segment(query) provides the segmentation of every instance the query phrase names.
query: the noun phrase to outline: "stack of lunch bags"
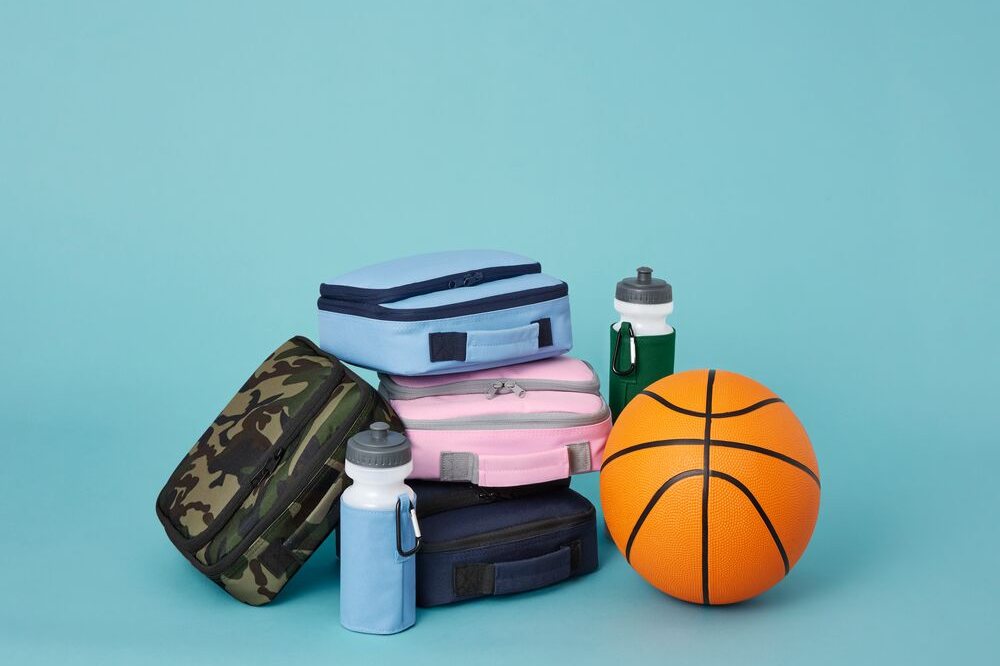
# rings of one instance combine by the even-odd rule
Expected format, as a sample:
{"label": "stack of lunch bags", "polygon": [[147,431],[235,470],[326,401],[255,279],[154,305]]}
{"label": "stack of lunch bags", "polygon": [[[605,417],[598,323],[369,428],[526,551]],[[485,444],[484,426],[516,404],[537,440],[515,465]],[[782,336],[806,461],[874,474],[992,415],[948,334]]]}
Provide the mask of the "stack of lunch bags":
{"label": "stack of lunch bags", "polygon": [[[347,440],[378,420],[409,436],[414,471],[407,482],[413,489],[423,538],[416,564],[417,605],[427,606],[536,589],[597,569],[596,511],[589,501],[569,488],[569,476],[598,469],[611,424],[610,410],[600,394],[598,377],[587,363],[566,355],[572,343],[567,284],[541,272],[540,263],[519,255],[494,251],[456,251],[414,256],[353,271],[321,285],[319,302],[320,345],[300,336],[288,340],[263,361],[181,461],[157,497],[156,512],[172,542],[195,567],[237,599],[256,606],[270,602],[339,523],[339,499],[349,481],[344,472]],[[377,391],[342,362],[379,371]]]}
{"label": "stack of lunch bags", "polygon": [[589,500],[568,488],[570,475],[597,470],[612,421],[595,372],[587,362],[563,355],[573,346],[567,284],[541,272],[540,263],[516,254],[493,251],[460,251],[421,255],[370,266],[341,276],[321,286],[319,303],[320,347],[344,361],[379,371],[379,394],[390,404],[412,444],[413,471],[408,482],[415,491],[423,541],[417,557],[417,604],[427,607],[478,597],[532,590],[597,569],[596,512]]}

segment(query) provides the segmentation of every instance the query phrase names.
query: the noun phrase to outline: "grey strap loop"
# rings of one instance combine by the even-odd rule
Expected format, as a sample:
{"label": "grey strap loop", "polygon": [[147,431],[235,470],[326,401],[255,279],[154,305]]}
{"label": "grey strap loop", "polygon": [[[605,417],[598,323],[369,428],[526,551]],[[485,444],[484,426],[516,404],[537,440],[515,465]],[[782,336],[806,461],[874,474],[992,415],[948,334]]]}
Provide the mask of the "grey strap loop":
{"label": "grey strap loop", "polygon": [[568,445],[567,450],[569,458],[569,468],[570,474],[577,474],[591,471],[592,467],[592,462],[591,451],[589,442],[581,442]]}
{"label": "grey strap loop", "polygon": [[463,452],[442,452],[440,456],[440,470],[439,477],[441,481],[453,481],[478,483],[478,457],[475,453]]}

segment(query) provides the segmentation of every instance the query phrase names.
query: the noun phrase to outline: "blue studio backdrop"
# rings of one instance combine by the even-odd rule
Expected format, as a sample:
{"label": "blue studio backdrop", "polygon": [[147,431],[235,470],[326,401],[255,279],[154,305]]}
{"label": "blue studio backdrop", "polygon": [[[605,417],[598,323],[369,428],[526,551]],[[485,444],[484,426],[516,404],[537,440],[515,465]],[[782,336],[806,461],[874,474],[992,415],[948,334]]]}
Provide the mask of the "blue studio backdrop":
{"label": "blue studio backdrop", "polygon": [[[0,385],[0,544],[0,660],[4,663],[568,663],[797,663],[988,661],[997,615],[998,325],[1000,98],[1000,4],[985,2],[516,2],[88,3],[0,2],[0,340],[5,357]],[[178,460],[264,355],[294,333],[316,336],[315,298],[321,280],[360,266],[416,252],[481,246],[528,254],[570,284],[576,355],[592,362],[605,380],[614,283],[643,263],[675,286],[678,369],[717,367],[752,375],[785,398],[809,430],[824,478],[821,511],[812,543],[786,581],[751,602],[708,609],[673,600],[645,583],[603,537],[597,574],[532,593],[422,611],[413,630],[387,638],[351,634],[338,626],[338,573],[331,539],[269,608],[242,606],[204,579],[171,547],[153,513],[155,495]],[[597,504],[599,479],[593,473],[572,483]]]}

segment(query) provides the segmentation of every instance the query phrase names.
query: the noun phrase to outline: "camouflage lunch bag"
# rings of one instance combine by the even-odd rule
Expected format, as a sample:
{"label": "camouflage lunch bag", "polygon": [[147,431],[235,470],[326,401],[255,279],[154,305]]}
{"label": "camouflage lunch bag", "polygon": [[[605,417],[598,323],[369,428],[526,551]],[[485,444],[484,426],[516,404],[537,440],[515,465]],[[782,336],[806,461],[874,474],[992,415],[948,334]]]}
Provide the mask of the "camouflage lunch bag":
{"label": "camouflage lunch bag", "polygon": [[253,606],[269,603],[338,523],[340,497],[345,487],[344,461],[347,438],[376,420],[383,420],[400,429],[399,421],[377,392],[335,358],[303,337],[295,337],[279,347],[262,363],[178,465],[157,498],[156,510],[170,540],[197,569],[238,599]]}

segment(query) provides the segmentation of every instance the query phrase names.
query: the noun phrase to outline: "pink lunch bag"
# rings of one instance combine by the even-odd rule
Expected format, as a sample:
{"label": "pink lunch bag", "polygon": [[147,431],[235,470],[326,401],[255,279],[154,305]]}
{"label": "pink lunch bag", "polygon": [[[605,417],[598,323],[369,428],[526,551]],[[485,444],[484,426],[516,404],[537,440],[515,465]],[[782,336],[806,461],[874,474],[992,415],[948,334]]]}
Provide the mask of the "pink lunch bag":
{"label": "pink lunch bag", "polygon": [[380,392],[388,399],[402,421],[411,442],[414,467],[411,478],[470,482],[484,486],[517,486],[565,478],[570,475],[599,469],[605,443],[611,427],[611,413],[599,391],[599,380],[589,363],[566,356],[508,366],[455,374],[415,377],[380,375]]}

